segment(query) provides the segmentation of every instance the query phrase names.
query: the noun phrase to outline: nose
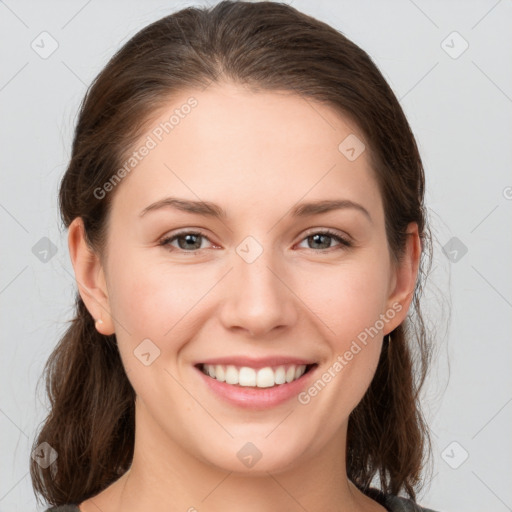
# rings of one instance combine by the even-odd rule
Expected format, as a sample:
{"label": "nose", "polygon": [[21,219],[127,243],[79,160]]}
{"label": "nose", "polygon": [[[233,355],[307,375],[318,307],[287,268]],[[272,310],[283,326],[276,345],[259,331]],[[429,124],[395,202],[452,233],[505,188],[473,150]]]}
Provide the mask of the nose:
{"label": "nose", "polygon": [[292,288],[290,272],[286,270],[285,266],[274,257],[271,250],[265,250],[254,261],[249,262],[237,254],[234,255],[234,267],[227,277],[224,284],[225,296],[221,312],[221,321],[226,329],[243,331],[254,338],[270,337],[274,334],[281,336],[283,329],[292,327],[298,319],[298,299]]}

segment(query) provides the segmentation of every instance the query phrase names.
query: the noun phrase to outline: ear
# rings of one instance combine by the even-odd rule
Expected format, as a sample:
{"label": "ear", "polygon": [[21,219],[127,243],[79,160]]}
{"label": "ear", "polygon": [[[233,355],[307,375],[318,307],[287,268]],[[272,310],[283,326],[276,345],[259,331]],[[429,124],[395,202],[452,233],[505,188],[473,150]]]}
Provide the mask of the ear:
{"label": "ear", "polygon": [[96,328],[101,334],[108,335],[115,333],[114,325],[111,317],[106,282],[101,262],[98,255],[88,245],[85,238],[85,229],[81,217],[76,217],[69,226],[68,235],[68,246],[71,260],[74,270],[79,292],[89,312],[94,319]]}
{"label": "ear", "polygon": [[418,231],[418,227],[416,223],[409,223],[407,230],[406,246],[401,261],[394,266],[391,277],[389,291],[389,295],[386,304],[386,311],[394,310],[397,314],[386,325],[384,334],[388,334],[404,321],[406,317],[414,295],[421,255],[421,242]]}

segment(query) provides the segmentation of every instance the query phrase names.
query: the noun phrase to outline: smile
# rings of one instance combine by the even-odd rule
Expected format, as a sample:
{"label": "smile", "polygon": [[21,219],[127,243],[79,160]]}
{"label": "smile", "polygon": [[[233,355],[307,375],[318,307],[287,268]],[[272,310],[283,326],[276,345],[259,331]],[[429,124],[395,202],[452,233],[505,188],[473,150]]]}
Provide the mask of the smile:
{"label": "smile", "polygon": [[297,397],[299,393],[305,389],[315,377],[316,371],[318,367],[318,363],[304,364],[310,361],[298,360],[293,362],[288,358],[284,358],[255,361],[251,362],[246,358],[231,358],[222,362],[218,360],[207,363],[199,363],[194,365],[198,375],[205,385],[207,390],[223,402],[239,408],[255,410],[264,410],[281,405]]}
{"label": "smile", "polygon": [[237,385],[241,387],[248,387],[267,388],[282,385],[297,380],[315,365],[303,365],[289,364],[291,365],[268,366],[258,369],[247,366],[238,367],[234,365],[210,364],[203,364],[199,367],[204,374],[220,382],[224,382],[230,385]]}

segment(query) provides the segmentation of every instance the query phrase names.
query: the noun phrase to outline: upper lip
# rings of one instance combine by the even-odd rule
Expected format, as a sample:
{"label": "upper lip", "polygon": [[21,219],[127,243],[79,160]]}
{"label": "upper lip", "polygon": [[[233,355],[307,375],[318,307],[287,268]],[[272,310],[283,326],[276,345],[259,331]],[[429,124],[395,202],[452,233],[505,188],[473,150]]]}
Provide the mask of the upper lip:
{"label": "upper lip", "polygon": [[312,365],[317,362],[290,356],[274,356],[262,358],[254,358],[243,356],[229,356],[227,357],[220,357],[204,360],[196,363],[196,366],[201,364],[214,365],[231,365],[241,367],[249,367],[257,369],[267,367],[272,367],[284,365]]}

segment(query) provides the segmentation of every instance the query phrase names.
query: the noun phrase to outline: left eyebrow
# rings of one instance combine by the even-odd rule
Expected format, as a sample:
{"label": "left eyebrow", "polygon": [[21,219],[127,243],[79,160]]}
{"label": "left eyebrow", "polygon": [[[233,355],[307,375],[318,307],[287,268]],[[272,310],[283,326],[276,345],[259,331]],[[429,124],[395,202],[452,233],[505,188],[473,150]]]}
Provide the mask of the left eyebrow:
{"label": "left eyebrow", "polygon": [[291,215],[297,217],[311,216],[341,209],[354,209],[364,214],[370,222],[373,222],[368,210],[360,204],[353,201],[343,199],[345,200],[325,200],[314,202],[302,203],[292,208]]}
{"label": "left eyebrow", "polygon": [[[173,197],[168,197],[155,202],[144,208],[140,214],[140,218],[149,212],[157,210],[165,207],[169,207],[190,213],[217,218],[227,219],[227,215],[226,211],[218,205],[214,203],[206,201],[196,201],[181,199]],[[373,222],[368,210],[358,203],[353,201],[344,199],[345,200],[324,200],[313,202],[301,203],[293,207],[289,215],[293,217],[303,217],[316,215],[326,213],[334,210],[347,209],[354,209],[362,213],[372,222]]]}

